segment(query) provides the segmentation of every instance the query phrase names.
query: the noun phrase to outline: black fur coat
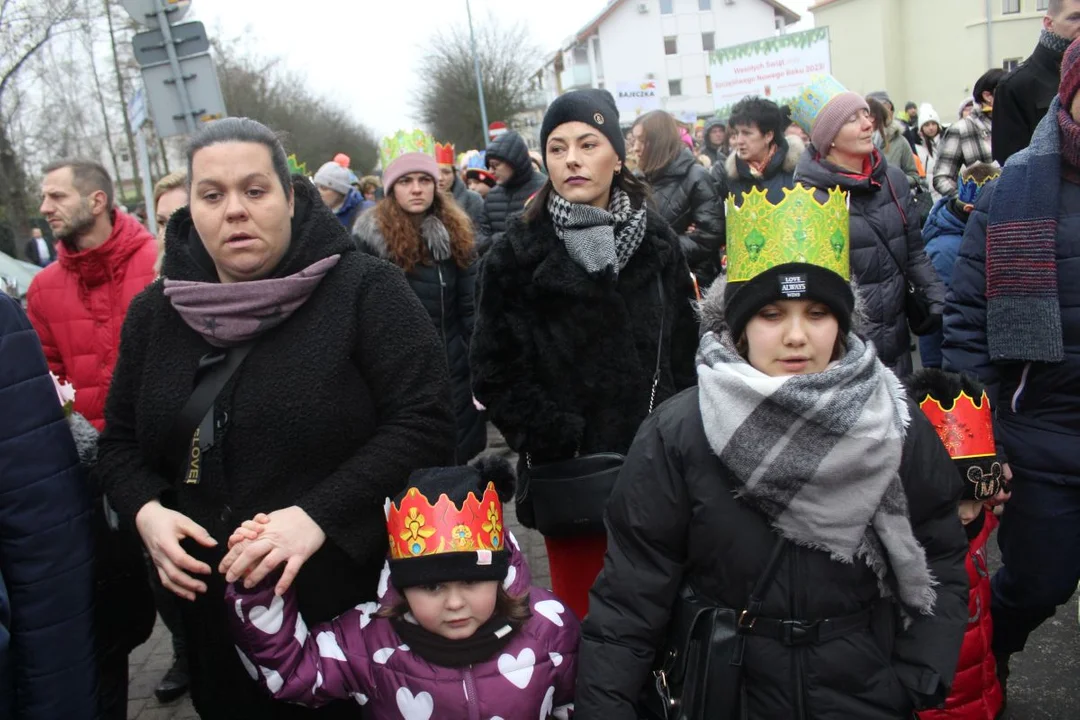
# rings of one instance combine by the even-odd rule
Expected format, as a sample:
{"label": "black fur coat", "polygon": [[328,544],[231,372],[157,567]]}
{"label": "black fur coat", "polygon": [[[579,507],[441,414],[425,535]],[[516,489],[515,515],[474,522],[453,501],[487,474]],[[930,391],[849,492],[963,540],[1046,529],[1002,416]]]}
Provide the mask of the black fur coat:
{"label": "black fur coat", "polygon": [[[493,245],[482,263],[471,358],[474,393],[512,449],[540,463],[574,457],[575,453],[626,452],[648,411],[663,311],[664,327],[656,405],[680,390],[696,383],[694,360],[698,339],[692,280],[676,236],[659,216],[649,211],[644,242],[617,278],[592,279],[569,255],[547,216],[529,226],[519,217]],[[529,509],[518,506],[522,522],[529,523]],[[658,277],[662,288],[663,306],[657,286]]]}

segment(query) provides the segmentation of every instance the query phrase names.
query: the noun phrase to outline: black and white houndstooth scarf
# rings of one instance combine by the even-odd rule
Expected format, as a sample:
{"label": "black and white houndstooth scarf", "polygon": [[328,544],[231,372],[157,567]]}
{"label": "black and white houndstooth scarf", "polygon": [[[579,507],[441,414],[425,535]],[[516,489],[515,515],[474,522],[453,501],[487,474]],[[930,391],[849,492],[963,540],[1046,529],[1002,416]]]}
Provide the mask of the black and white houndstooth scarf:
{"label": "black and white houndstooth scarf", "polygon": [[914,536],[909,517],[907,500],[899,473],[909,413],[903,389],[896,377],[878,361],[873,346],[849,334],[847,353],[821,373],[780,377],[769,376],[753,368],[737,353],[726,333],[721,337],[710,331],[702,339],[697,357],[701,413],[708,442],[738,484],[738,497],[768,517],[773,527],[791,542],[830,553],[833,559],[849,564],[859,557],[876,573],[883,596],[892,595],[894,586],[903,605],[921,614],[932,614],[936,597],[935,583],[923,549]]}
{"label": "black and white houndstooth scarf", "polygon": [[547,206],[556,232],[573,260],[591,275],[600,275],[611,269],[616,276],[625,267],[644,239],[646,227],[646,208],[633,209],[628,195],[620,189],[613,188],[608,210],[582,204],[571,203],[554,192],[550,192]]}

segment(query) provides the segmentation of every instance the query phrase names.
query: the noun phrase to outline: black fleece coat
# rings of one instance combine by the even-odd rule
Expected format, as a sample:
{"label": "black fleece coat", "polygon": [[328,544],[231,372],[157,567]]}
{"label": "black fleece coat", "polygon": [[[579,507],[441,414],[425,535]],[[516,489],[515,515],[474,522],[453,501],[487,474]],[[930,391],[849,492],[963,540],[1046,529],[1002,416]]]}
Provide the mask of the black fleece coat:
{"label": "black fleece coat", "polygon": [[1039,44],[1023,64],[1000,81],[994,93],[992,136],[992,154],[995,161],[1004,166],[1009,157],[1028,146],[1038,124],[1046,114],[1053,99],[1059,90],[1062,55]]}
{"label": "black fleece coat", "polygon": [[489,160],[493,158],[509,164],[513,170],[513,175],[508,182],[494,186],[484,199],[484,207],[476,240],[478,253],[483,256],[491,246],[507,229],[510,219],[523,211],[528,200],[537,193],[547,180],[546,176],[536,171],[532,164],[525,141],[518,133],[511,131],[493,141],[487,148],[485,157]]}
{"label": "black fleece coat", "polygon": [[[943,702],[951,684],[968,618],[967,542],[956,511],[962,488],[952,462],[925,415],[909,401],[910,419],[900,471],[915,537],[925,549],[929,566],[938,584],[933,616],[915,614],[910,628],[903,630],[892,602],[881,599],[875,574],[861,561],[848,564],[833,560],[828,553],[788,543],[775,578],[765,596],[760,617],[811,621],[850,615],[875,606],[868,628],[823,643],[789,647],[772,638],[749,636],[744,651],[745,717],[760,720],[908,720],[914,711]],[[673,398],[645,421],[631,449],[607,509],[608,549],[603,569],[591,593],[579,655],[575,718],[582,720],[633,720],[640,693],[653,687],[651,668],[683,584],[726,608],[745,609],[749,592],[765,569],[776,538],[766,517],[737,498],[733,476],[707,442],[696,387]]]}
{"label": "black fleece coat", "polygon": [[850,194],[850,262],[852,275],[862,292],[866,317],[865,336],[873,343],[880,359],[902,379],[912,372],[909,325],[905,309],[906,286],[909,282],[925,291],[939,320],[944,308],[945,290],[925,251],[918,213],[912,202],[906,177],[899,168],[890,166],[876,150],[870,176],[851,176],[820,156],[811,144],[799,160],[794,181],[816,189],[819,200],[827,200],[827,190],[837,187]]}
{"label": "black fleece coat", "polygon": [[[453,259],[417,265],[406,273],[406,279],[428,313],[442,341],[451,377],[453,393],[453,407],[457,425],[456,462],[462,465],[484,450],[487,440],[485,417],[475,406],[472,397],[469,361],[469,350],[475,318],[475,292],[476,262],[463,269]],[[354,238],[361,249],[385,260],[392,261],[374,213],[363,215],[354,228]]]}
{"label": "black fleece coat", "polygon": [[[692,307],[693,285],[676,237],[659,216],[649,211],[644,242],[617,277],[592,278],[572,260],[546,214],[531,226],[518,218],[486,256],[481,269],[477,317],[471,353],[474,393],[511,447],[523,456],[529,452],[534,462],[548,462],[594,452],[625,453],[648,410],[660,336],[661,311],[665,320],[656,403],[697,382],[693,362],[697,344],[697,321]],[[527,501],[518,505],[519,518],[529,527],[532,523],[531,508]],[[662,285],[663,306],[656,281]]]}
{"label": "black fleece coat", "polygon": [[[106,408],[107,427],[100,443],[98,471],[117,510],[130,519],[147,501],[158,499],[205,527],[219,544],[208,551],[185,541],[185,549],[215,569],[206,579],[209,590],[192,603],[181,601],[192,675],[192,697],[202,719],[355,718],[356,704],[339,703],[316,711],[276,702],[263,694],[239,661],[225,623],[224,579],[216,570],[231,530],[255,514],[299,505],[326,533],[326,542],[302,567],[296,582],[301,611],[310,622],[322,622],[374,596],[387,548],[383,501],[401,491],[413,469],[446,464],[453,454],[453,425],[446,357],[430,319],[398,268],[357,251],[347,231],[320,201],[309,181],[296,177],[292,244],[272,277],[288,276],[334,253],[342,258],[290,319],[264,333],[216,399],[214,445],[203,455],[200,483],[182,484],[183,463],[170,463],[170,428],[191,392],[200,359],[213,350],[203,337],[187,326],[163,294],[163,281],[154,282],[132,302],[124,327],[120,354]],[[216,282],[216,272],[185,208],[175,214],[168,225],[164,271],[168,278]]]}
{"label": "black fleece coat", "polygon": [[[698,163],[689,149],[683,148],[673,161],[654,176],[647,178],[652,187],[652,200],[657,211],[677,235],[684,255],[691,270],[696,276],[703,291],[719,276],[722,250],[725,240],[725,227],[723,201],[708,170]],[[696,226],[693,232],[687,232],[691,225]]]}

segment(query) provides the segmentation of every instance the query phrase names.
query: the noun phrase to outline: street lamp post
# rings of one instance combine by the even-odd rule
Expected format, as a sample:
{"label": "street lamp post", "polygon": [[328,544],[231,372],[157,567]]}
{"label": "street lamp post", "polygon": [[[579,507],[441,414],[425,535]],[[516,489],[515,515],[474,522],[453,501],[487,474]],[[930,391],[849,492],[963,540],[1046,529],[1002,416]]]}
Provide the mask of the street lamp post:
{"label": "street lamp post", "polygon": [[488,135],[488,122],[479,59],[472,19],[470,1],[466,0],[466,5],[470,32],[475,75],[477,84],[482,123],[483,125],[481,137],[486,139]]}

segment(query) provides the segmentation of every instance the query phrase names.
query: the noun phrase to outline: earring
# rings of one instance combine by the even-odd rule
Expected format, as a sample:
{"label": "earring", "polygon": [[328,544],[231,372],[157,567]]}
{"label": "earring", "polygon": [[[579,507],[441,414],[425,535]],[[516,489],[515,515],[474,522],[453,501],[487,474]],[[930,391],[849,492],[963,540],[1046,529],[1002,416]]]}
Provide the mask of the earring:
{"label": "earring", "polygon": [[620,167],[615,170],[614,174],[617,176],[621,174],[621,170],[622,168]]}

